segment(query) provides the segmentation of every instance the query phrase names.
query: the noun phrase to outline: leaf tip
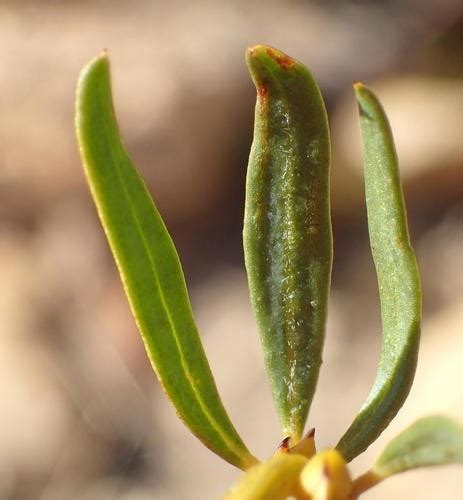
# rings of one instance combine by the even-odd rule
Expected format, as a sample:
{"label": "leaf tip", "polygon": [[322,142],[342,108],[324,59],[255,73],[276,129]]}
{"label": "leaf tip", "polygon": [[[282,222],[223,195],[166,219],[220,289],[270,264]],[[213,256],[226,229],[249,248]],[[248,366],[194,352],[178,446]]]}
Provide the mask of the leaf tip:
{"label": "leaf tip", "polygon": [[110,69],[109,58],[107,49],[103,49],[97,56],[92,59],[84,66],[79,75],[77,86],[76,99],[76,119],[77,123],[80,123],[82,106],[84,106],[89,94],[99,82],[104,82],[109,87],[110,73]]}
{"label": "leaf tip", "polygon": [[366,85],[361,82],[355,82],[353,85],[354,92],[358,101],[360,101],[365,94],[367,93],[371,93]]}
{"label": "leaf tip", "polygon": [[79,78],[79,87],[94,73],[102,71],[109,74],[109,57],[107,49],[103,49],[98,55],[90,60],[84,67],[81,71]]}
{"label": "leaf tip", "polygon": [[361,82],[355,82],[353,85],[355,96],[360,109],[361,116],[371,116],[375,114],[374,109],[378,107],[378,102],[376,97],[374,93],[365,85]]}
{"label": "leaf tip", "polygon": [[258,60],[277,63],[277,64],[280,69],[287,70],[294,66],[297,61],[280,50],[270,46],[260,44],[248,47],[246,51],[246,60],[248,64],[252,64],[253,60]]}

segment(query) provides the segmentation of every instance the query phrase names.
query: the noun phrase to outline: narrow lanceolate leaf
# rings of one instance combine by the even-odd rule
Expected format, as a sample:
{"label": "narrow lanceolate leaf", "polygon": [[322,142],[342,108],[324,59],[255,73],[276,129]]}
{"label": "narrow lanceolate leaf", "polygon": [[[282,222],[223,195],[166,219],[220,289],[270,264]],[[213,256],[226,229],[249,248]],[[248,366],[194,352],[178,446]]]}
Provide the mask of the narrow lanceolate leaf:
{"label": "narrow lanceolate leaf", "polygon": [[454,463],[463,464],[463,427],[447,417],[439,416],[432,416],[420,419],[405,430],[389,443],[376,461],[372,469],[354,481],[353,490],[356,496],[390,476],[416,468]]}
{"label": "narrow lanceolate leaf", "polygon": [[391,131],[385,113],[375,95],[361,84],[355,84],[355,91],[359,106],[361,131],[364,145],[365,187],[371,249],[378,279],[383,331],[381,355],[375,382],[366,401],[352,424],[337,446],[348,462],[367,448],[387,426],[403,404],[409,392],[415,372],[419,345],[421,309],[421,297],[419,273],[414,253],[409,240],[405,208],[399,175],[397,158]]}
{"label": "narrow lanceolate leaf", "polygon": [[300,479],[300,474],[308,460],[305,456],[295,454],[283,453],[274,456],[269,460],[250,469],[238,483],[223,498],[223,500],[276,500],[290,498],[308,499],[301,488]]}
{"label": "narrow lanceolate leaf", "polygon": [[247,173],[244,237],[245,260],[252,304],[258,324],[274,400],[285,436],[291,436],[293,443],[301,437],[317,381],[321,362],[332,261],[332,238],[329,202],[330,141],[325,108],[318,88],[313,78],[304,66],[276,49],[259,45],[248,49],[246,56],[247,64],[257,90],[254,136]]}
{"label": "narrow lanceolate leaf", "polygon": [[106,55],[102,54],[88,65],[81,74],[77,94],[77,114],[76,121],[78,141],[87,179],[103,226],[118,267],[136,321],[143,338],[148,354],[160,381],[184,422],[209,448],[229,462],[244,469],[256,462],[247,450],[230,421],[219,397],[193,318],[182,270],[175,248],[160,216],[142,180],[130,160],[121,142],[113,109],[110,86],[109,62]]}

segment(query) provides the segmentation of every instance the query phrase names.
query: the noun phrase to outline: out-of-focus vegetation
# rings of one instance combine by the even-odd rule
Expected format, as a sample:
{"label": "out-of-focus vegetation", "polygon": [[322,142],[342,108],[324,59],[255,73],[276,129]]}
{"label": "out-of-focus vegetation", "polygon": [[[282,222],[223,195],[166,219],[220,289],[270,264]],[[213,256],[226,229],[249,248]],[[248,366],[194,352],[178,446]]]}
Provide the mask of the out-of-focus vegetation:
{"label": "out-of-focus vegetation", "polygon": [[[241,236],[245,168],[251,139],[254,92],[242,61],[245,47],[260,41],[277,46],[307,62],[325,90],[331,119],[334,156],[332,192],[336,261],[324,363],[310,424],[317,428],[320,446],[332,446],[359,406],[374,374],[379,351],[380,331],[375,279],[368,252],[361,174],[360,142],[350,87],[354,79],[373,85],[388,111],[396,139],[415,244],[423,273],[425,305],[422,352],[414,389],[399,417],[386,434],[390,437],[421,414],[439,411],[462,417],[463,395],[460,389],[463,311],[463,236],[463,143],[461,139],[463,94],[463,7],[458,0],[390,2],[265,2],[185,2],[168,2],[76,2],[3,1],[0,5],[2,72],[0,135],[0,263],[1,359],[0,498],[32,500],[194,498],[199,491],[208,498],[217,498],[238,473],[226,467],[184,430],[153,379],[83,181],[73,130],[74,83],[81,66],[102,47],[110,50],[119,119],[127,145],[165,216],[181,254],[192,293],[194,309],[224,402],[248,442],[251,435],[260,456],[271,455],[279,437],[250,307],[242,259]],[[402,477],[371,492],[369,498],[432,498],[436,491],[424,481],[439,482],[441,499],[453,499],[461,484],[458,470],[447,469]],[[381,440],[352,466],[362,471],[387,440]]]}

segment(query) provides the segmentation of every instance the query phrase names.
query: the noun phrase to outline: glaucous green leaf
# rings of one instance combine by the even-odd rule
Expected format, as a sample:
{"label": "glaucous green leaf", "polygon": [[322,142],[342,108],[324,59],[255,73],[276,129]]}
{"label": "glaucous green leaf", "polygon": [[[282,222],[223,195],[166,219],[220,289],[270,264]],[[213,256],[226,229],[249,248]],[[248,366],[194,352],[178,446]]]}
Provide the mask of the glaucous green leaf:
{"label": "glaucous green leaf", "polygon": [[398,161],[388,120],[379,101],[372,91],[361,84],[356,84],[354,88],[359,107],[361,132],[364,146],[365,187],[370,243],[378,281],[383,331],[381,354],[376,379],[368,397],[354,421],[336,446],[348,462],[367,448],[387,426],[404,403],[412,384],[416,367],[420,336],[421,304],[420,278],[416,260],[409,238],[404,200],[399,176]]}
{"label": "glaucous green leaf", "polygon": [[230,421],[218,394],[193,318],[182,269],[173,243],[161,218],[142,180],[128,157],[120,138],[111,98],[109,63],[105,53],[95,59],[82,71],[77,90],[76,118],[77,136],[86,175],[95,204],[119,270],[132,311],[146,347],[147,352],[163,388],[173,403],[179,415],[195,435],[208,447],[229,462],[245,470],[257,460],[249,453]]}
{"label": "glaucous green leaf", "polygon": [[463,464],[463,426],[447,417],[441,416],[431,416],[420,419],[406,429],[388,444],[373,466],[372,471],[383,478],[412,469],[420,467],[453,463]]}
{"label": "glaucous green leaf", "polygon": [[301,437],[318,378],[321,363],[332,262],[332,237],[329,197],[330,143],[326,112],[320,92],[312,76],[301,63],[279,51],[268,46],[258,45],[247,49],[246,61],[257,91],[254,133],[247,174],[245,215],[243,236],[246,266],[252,304],[259,328],[264,355],[275,404],[280,420],[284,436],[291,436],[293,444]]}
{"label": "glaucous green leaf", "polygon": [[389,443],[376,461],[372,469],[357,478],[352,484],[352,498],[356,498],[361,494],[390,476],[416,468],[454,463],[463,464],[463,427],[447,417],[441,416],[429,416],[417,421],[401,433]]}
{"label": "glaucous green leaf", "polygon": [[308,497],[303,492],[300,482],[300,473],[309,460],[302,455],[285,453],[278,453],[267,461],[251,468],[240,480],[223,498],[223,500],[280,500],[288,498],[293,498],[304,499]]}

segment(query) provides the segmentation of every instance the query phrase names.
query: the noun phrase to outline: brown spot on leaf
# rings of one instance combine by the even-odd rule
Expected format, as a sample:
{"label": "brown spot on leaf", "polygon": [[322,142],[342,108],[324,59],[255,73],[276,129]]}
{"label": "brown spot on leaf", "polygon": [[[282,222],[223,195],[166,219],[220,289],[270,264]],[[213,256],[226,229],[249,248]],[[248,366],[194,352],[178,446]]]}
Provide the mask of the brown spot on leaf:
{"label": "brown spot on leaf", "polygon": [[282,69],[287,70],[291,68],[295,64],[295,60],[292,58],[283,53],[271,48],[267,48],[267,54],[272,58],[279,64]]}
{"label": "brown spot on leaf", "polygon": [[268,87],[266,83],[264,81],[263,83],[257,86],[257,92],[258,96],[262,99],[265,99],[268,95]]}

